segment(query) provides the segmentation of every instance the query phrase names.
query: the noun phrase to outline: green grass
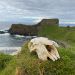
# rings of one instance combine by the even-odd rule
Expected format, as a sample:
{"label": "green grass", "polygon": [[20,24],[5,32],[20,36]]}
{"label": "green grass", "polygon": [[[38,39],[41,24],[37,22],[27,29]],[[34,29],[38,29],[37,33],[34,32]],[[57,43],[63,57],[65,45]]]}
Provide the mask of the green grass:
{"label": "green grass", "polygon": [[9,55],[0,54],[0,74],[2,70],[3,71],[6,67],[8,63],[9,65],[9,63],[12,59],[13,57]]}
{"label": "green grass", "polygon": [[[61,58],[58,60],[54,62],[52,60],[44,61],[39,60],[36,54],[37,53],[30,53],[28,48],[27,46],[28,42],[23,45],[22,50],[19,54],[13,57],[5,55],[3,55],[0,59],[4,59],[5,60],[6,58],[7,62],[6,60],[4,64],[6,66],[2,68],[2,70],[0,67],[0,75],[8,75],[12,74],[10,75],[15,75],[16,68],[19,67],[24,71],[24,75],[75,75],[75,45],[74,47],[75,43],[75,28],[71,28],[69,29],[65,27],[66,28],[62,27],[44,27],[39,31],[39,35],[37,36],[45,36],[51,39],[57,40],[61,40],[67,42],[68,45],[69,43],[70,47],[68,48],[64,48],[62,47],[58,48],[59,53]],[[2,60],[1,64],[3,62]],[[6,62],[6,65],[5,64]]]}

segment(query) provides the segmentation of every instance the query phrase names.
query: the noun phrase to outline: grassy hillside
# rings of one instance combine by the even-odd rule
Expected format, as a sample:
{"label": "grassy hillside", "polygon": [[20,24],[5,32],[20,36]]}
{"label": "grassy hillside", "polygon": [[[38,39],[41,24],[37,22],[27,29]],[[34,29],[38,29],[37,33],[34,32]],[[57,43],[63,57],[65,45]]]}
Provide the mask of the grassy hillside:
{"label": "grassy hillside", "polygon": [[[22,50],[19,54],[13,57],[9,56],[6,55],[5,57],[5,55],[1,56],[5,58],[1,58],[0,61],[1,64],[4,63],[3,65],[5,65],[5,67],[4,67],[0,66],[0,71],[0,75],[17,75],[15,74],[17,70],[22,74],[20,75],[75,75],[75,45],[74,47],[75,43],[75,28],[70,28],[58,27],[60,28],[56,27],[44,27],[40,30],[42,31],[39,31],[39,35],[37,36],[44,36],[54,40],[57,40],[66,42],[69,46],[68,48],[64,48],[62,47],[58,48],[58,49],[61,59],[54,62],[52,60],[44,61],[39,60],[36,54],[37,53],[30,53],[28,49],[27,44],[28,42],[23,45]],[[4,61],[1,60],[3,59]],[[2,70],[1,68],[2,67]]]}

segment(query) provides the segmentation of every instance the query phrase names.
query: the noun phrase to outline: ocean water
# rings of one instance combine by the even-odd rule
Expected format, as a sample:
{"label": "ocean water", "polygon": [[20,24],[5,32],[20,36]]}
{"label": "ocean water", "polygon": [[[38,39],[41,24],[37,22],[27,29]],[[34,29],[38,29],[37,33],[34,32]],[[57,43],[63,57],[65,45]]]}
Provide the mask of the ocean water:
{"label": "ocean water", "polygon": [[28,40],[37,36],[27,36],[15,35],[11,35],[8,33],[4,33],[6,34],[0,34],[0,53],[9,54],[10,55],[14,55],[18,54],[21,50],[22,45]]}
{"label": "ocean water", "polygon": [[21,51],[21,46],[28,40],[26,39],[31,37],[28,37],[17,35],[15,35],[13,36],[8,33],[4,33],[6,34],[0,34],[0,53],[8,54],[11,55],[15,55],[19,52]]}
{"label": "ocean water", "polygon": [[8,33],[4,33],[6,34],[0,34],[0,47],[18,47],[22,46],[25,41],[26,41],[26,37],[24,36],[17,35],[13,36]]}

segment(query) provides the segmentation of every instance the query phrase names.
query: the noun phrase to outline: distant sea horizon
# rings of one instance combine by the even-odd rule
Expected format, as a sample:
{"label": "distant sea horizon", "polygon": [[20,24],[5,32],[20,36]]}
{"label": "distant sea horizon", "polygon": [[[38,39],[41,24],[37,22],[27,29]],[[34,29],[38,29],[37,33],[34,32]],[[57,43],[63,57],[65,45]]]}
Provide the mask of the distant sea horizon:
{"label": "distant sea horizon", "polygon": [[[13,24],[23,24],[30,25],[34,25],[36,23],[28,23],[24,22],[26,23],[22,22],[24,23],[20,22],[15,23],[17,22],[0,22],[0,30],[8,30],[11,26]],[[75,26],[74,22],[73,24],[71,23],[59,23],[59,26],[65,26],[63,27],[70,26]]]}
{"label": "distant sea horizon", "polygon": [[37,23],[33,23],[29,22],[30,23],[22,22],[0,22],[0,30],[6,30],[10,28],[12,24],[20,24],[33,25]]}
{"label": "distant sea horizon", "polygon": [[65,26],[75,27],[75,24],[73,23],[74,24],[70,23],[60,23],[59,26],[67,27]]}

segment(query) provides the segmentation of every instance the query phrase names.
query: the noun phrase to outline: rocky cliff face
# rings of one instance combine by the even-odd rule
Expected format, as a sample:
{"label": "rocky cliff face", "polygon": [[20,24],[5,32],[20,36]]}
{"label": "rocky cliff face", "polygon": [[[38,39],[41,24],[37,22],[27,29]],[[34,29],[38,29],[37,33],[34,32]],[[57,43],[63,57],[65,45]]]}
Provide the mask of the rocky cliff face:
{"label": "rocky cliff face", "polygon": [[38,29],[37,31],[37,26],[29,26],[21,24],[12,24],[11,28],[9,29],[9,33],[12,34],[13,34],[26,35],[26,36],[33,35],[37,35]]}
{"label": "rocky cliff face", "polygon": [[29,36],[32,35],[30,36],[37,35],[38,35],[38,32],[42,26],[46,25],[50,26],[53,25],[57,25],[58,27],[59,23],[59,20],[57,19],[43,19],[42,21],[35,25],[30,25],[16,24],[12,24],[11,28],[9,29],[9,33],[12,34],[16,34]]}
{"label": "rocky cliff face", "polygon": [[40,24],[41,26],[45,25],[52,26],[54,25],[59,26],[59,19],[43,19],[42,21],[37,24]]}

